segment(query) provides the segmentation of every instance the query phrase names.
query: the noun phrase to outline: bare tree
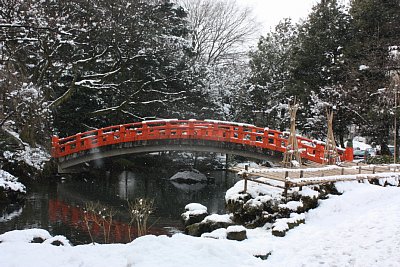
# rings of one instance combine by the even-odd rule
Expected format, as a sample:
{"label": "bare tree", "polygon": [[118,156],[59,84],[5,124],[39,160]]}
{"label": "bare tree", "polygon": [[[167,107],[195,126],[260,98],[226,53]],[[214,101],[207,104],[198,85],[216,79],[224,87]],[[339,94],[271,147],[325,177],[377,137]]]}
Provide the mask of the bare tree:
{"label": "bare tree", "polygon": [[228,59],[236,56],[240,53],[244,43],[254,36],[258,31],[258,25],[250,9],[250,8],[241,7],[235,0],[177,0],[180,5],[188,12],[188,19],[192,28],[192,43],[198,58],[203,60],[208,64],[214,64],[221,60]]}

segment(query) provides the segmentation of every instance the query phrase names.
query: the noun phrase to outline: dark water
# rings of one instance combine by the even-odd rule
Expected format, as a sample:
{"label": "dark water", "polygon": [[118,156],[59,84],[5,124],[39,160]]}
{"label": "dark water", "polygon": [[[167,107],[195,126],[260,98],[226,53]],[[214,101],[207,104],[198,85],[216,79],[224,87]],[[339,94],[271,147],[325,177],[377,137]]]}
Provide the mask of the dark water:
{"label": "dark water", "polygon": [[[127,208],[127,199],[143,198],[154,199],[154,213],[150,216],[148,225],[152,225],[149,231],[152,234],[170,234],[184,229],[179,216],[184,210],[185,205],[192,202],[198,202],[208,207],[209,213],[224,213],[224,198],[226,190],[232,186],[237,179],[234,174],[223,171],[213,171],[207,174],[210,179],[208,183],[190,185],[173,183],[167,179],[175,173],[160,169],[156,171],[145,173],[137,173],[126,171],[113,174],[105,173],[94,178],[82,177],[73,177],[66,179],[55,179],[46,185],[40,184],[33,185],[24,204],[20,206],[16,205],[0,208],[0,233],[16,229],[39,228],[46,229],[53,235],[64,235],[74,244],[90,243],[90,238],[83,219],[85,203],[92,202],[98,202],[103,205],[110,207],[117,211],[112,224],[111,235],[111,242],[129,242],[128,227],[129,218]],[[102,243],[103,239],[103,230],[93,225],[90,230],[96,241]],[[136,228],[131,228],[131,234],[135,236]]]}

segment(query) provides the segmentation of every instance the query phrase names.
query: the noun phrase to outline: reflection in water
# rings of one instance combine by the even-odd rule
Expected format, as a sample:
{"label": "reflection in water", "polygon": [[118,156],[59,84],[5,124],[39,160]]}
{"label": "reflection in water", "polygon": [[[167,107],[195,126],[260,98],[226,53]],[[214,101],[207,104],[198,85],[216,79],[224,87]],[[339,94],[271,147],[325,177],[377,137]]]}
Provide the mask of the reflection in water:
{"label": "reflection in water", "polygon": [[213,182],[206,184],[197,184],[189,185],[172,183],[168,179],[172,174],[161,169],[156,172],[138,173],[126,171],[115,174],[105,174],[94,179],[84,178],[74,178],[44,185],[36,184],[28,194],[23,210],[18,209],[16,213],[0,221],[0,234],[10,230],[32,228],[36,227],[45,229],[54,235],[64,235],[75,244],[90,243],[90,238],[83,224],[82,208],[88,201],[99,202],[103,205],[112,207],[119,212],[115,217],[116,224],[114,242],[127,242],[127,224],[129,220],[126,207],[128,199],[132,200],[136,198],[149,198],[154,199],[155,212],[149,219],[148,225],[152,225],[151,234],[167,234],[182,228],[180,217],[186,204],[193,202],[197,202],[207,206],[210,213],[224,213],[224,197],[226,190],[235,183],[235,175],[230,173],[227,174],[223,171],[214,171],[206,175],[213,178]]}
{"label": "reflection in water", "polygon": [[129,194],[130,192],[134,192],[136,181],[135,173],[127,171],[123,171],[118,177],[118,193],[120,198],[125,200],[129,199]]}
{"label": "reflection in water", "polygon": [[3,223],[11,220],[21,215],[23,210],[23,207],[18,204],[14,204],[16,205],[9,205],[5,207],[4,208],[1,212],[0,215],[0,223]]}
{"label": "reflection in water", "polygon": [[[80,231],[87,231],[87,227],[84,221],[84,210],[79,207],[73,207],[62,201],[51,199],[49,201],[49,221],[54,224],[61,223],[71,226]],[[131,241],[131,239],[136,238],[137,229],[132,225],[130,227],[127,223],[123,223],[119,221],[113,220],[111,227],[111,237],[110,241],[116,243],[126,243]],[[95,241],[101,243],[104,237],[104,233],[102,228],[98,224],[91,223],[90,225],[91,233]],[[158,235],[165,234],[169,233],[164,229],[153,227],[149,230],[149,234]]]}
{"label": "reflection in water", "polygon": [[178,189],[183,191],[187,193],[189,193],[192,191],[197,191],[202,189],[206,187],[206,184],[202,183],[188,184],[184,183],[180,183],[172,181],[171,180],[171,184]]}

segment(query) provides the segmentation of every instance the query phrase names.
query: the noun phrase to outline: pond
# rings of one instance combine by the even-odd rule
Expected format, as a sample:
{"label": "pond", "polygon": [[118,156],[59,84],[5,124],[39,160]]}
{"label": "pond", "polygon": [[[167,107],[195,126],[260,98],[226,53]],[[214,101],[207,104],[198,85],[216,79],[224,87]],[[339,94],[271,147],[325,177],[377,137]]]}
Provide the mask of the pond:
{"label": "pond", "polygon": [[[74,244],[86,244],[92,242],[84,220],[84,209],[86,204],[92,202],[98,202],[106,207],[111,207],[117,212],[113,218],[110,242],[130,242],[128,231],[128,223],[130,219],[127,207],[127,200],[133,200],[137,198],[154,199],[154,210],[149,219],[148,225],[150,225],[149,233],[158,235],[163,234],[170,235],[184,230],[180,217],[186,204],[193,202],[200,203],[208,207],[209,213],[225,213],[224,198],[226,190],[233,186],[238,179],[235,174],[223,171],[211,171],[205,175],[209,178],[207,183],[187,184],[172,182],[169,179],[177,170],[159,168],[148,172],[140,172],[124,171],[116,173],[107,172],[93,177],[78,175],[65,178],[55,177],[48,183],[34,184],[28,194],[25,202],[21,205],[13,205],[0,208],[0,234],[14,229],[40,228],[48,230],[52,235],[64,235]],[[91,233],[96,242],[102,243],[103,229],[95,225],[91,225]],[[134,226],[131,231],[133,237],[137,234]]]}

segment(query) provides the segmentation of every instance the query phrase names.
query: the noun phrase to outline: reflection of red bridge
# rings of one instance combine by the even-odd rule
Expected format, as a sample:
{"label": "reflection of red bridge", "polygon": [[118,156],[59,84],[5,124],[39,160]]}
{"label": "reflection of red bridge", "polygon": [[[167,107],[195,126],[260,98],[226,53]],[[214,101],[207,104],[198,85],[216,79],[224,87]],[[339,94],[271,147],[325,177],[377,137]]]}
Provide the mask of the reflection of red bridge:
{"label": "reflection of red bridge", "polygon": [[[284,133],[280,131],[257,127],[253,125],[229,122],[207,120],[203,121],[195,120],[155,120],[107,127],[78,134],[64,138],[52,137],[52,156],[58,159],[59,166],[61,171],[92,160],[126,154],[175,150],[216,152],[241,155],[252,158],[269,159],[268,151],[285,152],[288,140]],[[298,143],[302,158],[319,163],[323,163],[325,145],[321,142],[298,136]],[[342,161],[352,160],[352,151],[337,148]]]}
{"label": "reflection of red bridge", "polygon": [[[49,220],[54,223],[59,221],[76,229],[87,232],[87,229],[84,220],[84,212],[81,208],[77,207],[73,207],[69,205],[62,201],[55,199],[49,199]],[[124,223],[119,222],[114,220],[111,227],[111,242],[121,243],[125,243],[130,242],[129,233],[129,225]],[[91,224],[91,233],[96,241],[97,242],[103,242],[103,229],[96,224]],[[166,230],[158,228],[151,228],[149,231],[150,234],[160,235],[163,234],[168,234]],[[131,229],[131,238],[137,238],[137,229],[132,226]]]}

